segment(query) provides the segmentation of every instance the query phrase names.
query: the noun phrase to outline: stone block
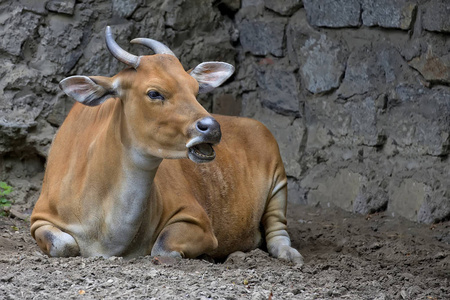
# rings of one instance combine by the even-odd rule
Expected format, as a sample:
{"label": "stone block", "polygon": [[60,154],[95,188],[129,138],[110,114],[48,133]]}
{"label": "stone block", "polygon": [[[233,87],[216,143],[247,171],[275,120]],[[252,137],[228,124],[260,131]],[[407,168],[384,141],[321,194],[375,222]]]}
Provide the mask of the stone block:
{"label": "stone block", "polygon": [[422,5],[422,27],[428,31],[445,32],[450,32],[450,2],[447,0],[432,0]]}
{"label": "stone block", "polygon": [[287,16],[291,15],[296,11],[302,6],[302,0],[280,0],[276,1],[270,0],[264,0],[264,3],[265,7],[282,15],[286,15]]}
{"label": "stone block", "polygon": [[450,216],[450,195],[449,191],[446,186],[443,190],[432,191],[430,194],[427,194],[418,212],[416,221],[422,223],[434,223],[441,222],[447,220]]}
{"label": "stone block", "polygon": [[113,14],[124,18],[129,18],[142,2],[142,0],[113,0],[112,3]]}
{"label": "stone block", "polygon": [[425,80],[435,83],[439,83],[450,84],[450,49],[448,50],[449,54],[442,56],[436,56],[433,52],[430,44],[426,53],[421,55],[420,57],[416,57],[409,62],[409,65],[421,73]]}
{"label": "stone block", "polygon": [[25,140],[28,133],[29,129],[34,124],[26,124],[6,122],[0,118],[0,155],[17,150],[14,148],[19,148],[23,146]]}
{"label": "stone block", "polygon": [[382,130],[378,124],[377,109],[375,101],[372,97],[366,97],[361,99],[355,100],[345,103],[344,107],[350,116],[351,119],[350,124],[351,132],[348,134],[353,137],[355,144],[360,144],[370,146],[379,146],[383,144],[385,140],[385,136]]}
{"label": "stone block", "polygon": [[344,77],[338,91],[338,96],[343,99],[347,99],[357,95],[362,95],[377,90],[389,90],[397,81],[404,82],[414,82],[417,80],[415,75],[397,50],[388,45],[381,44],[373,48],[369,46],[364,46],[357,50],[352,52],[348,59]]}
{"label": "stone block", "polygon": [[13,192],[11,195],[15,206],[22,205],[27,209],[32,208],[38,197],[40,192],[44,173],[44,163],[41,159],[43,158],[29,152],[24,156],[19,157],[16,153],[10,153],[4,156],[0,156],[0,180],[6,182],[13,187]]}
{"label": "stone block", "polygon": [[300,66],[301,61],[303,56],[301,49],[305,44],[308,39],[313,38],[319,41],[320,37],[320,33],[316,30],[310,26],[310,25],[307,21],[306,13],[304,9],[301,9],[294,14],[289,20],[286,30],[286,40],[287,52],[291,65]]}
{"label": "stone block", "polygon": [[308,21],[312,26],[336,28],[345,27],[357,27],[361,25],[360,19],[361,11],[361,5],[359,0],[302,0],[308,17]]}
{"label": "stone block", "polygon": [[291,177],[288,177],[288,202],[291,203],[296,204],[300,204],[304,205],[307,204],[305,191],[300,185],[299,181]]}
{"label": "stone block", "polygon": [[[105,76],[113,76],[126,66],[125,65],[113,57],[108,51],[104,42],[103,31],[102,31],[92,37],[88,44],[82,49],[82,55],[78,61],[74,73],[84,75],[93,74]],[[136,52],[132,50],[129,42],[131,38],[130,32],[132,32],[134,28],[132,24],[128,23],[129,24],[112,27],[113,35],[117,37],[116,40],[119,45],[124,49],[134,54]],[[148,53],[149,49],[145,49],[146,53]]]}
{"label": "stone block", "polygon": [[450,107],[449,103],[450,95],[450,88],[444,87],[430,89],[426,89],[421,86],[407,85],[399,85],[395,90],[388,100],[388,106],[394,105],[386,116],[386,120],[383,121],[386,125],[385,129],[388,136],[394,140],[399,152],[408,155],[422,155],[442,156],[450,154],[450,123],[447,121],[450,114]]}
{"label": "stone block", "polygon": [[309,151],[314,152],[321,149],[325,148],[329,146],[333,143],[332,140],[332,136],[330,130],[326,126],[326,125],[321,122],[313,121],[315,122],[308,122],[307,124],[308,132],[306,144],[306,149]]}
{"label": "stone block", "polygon": [[375,1],[371,0],[363,0],[362,5],[362,21],[365,26],[378,26],[388,28],[396,28],[406,30],[410,29],[412,24],[417,6],[413,1],[403,0],[394,1],[388,0],[379,0]]}
{"label": "stone block", "polygon": [[[336,206],[347,211],[353,211],[354,201],[357,199],[360,189],[361,182],[364,177],[347,169],[341,169],[334,173],[326,171],[324,173],[314,174],[315,179],[308,179],[315,182],[316,187],[310,187],[307,197],[307,201],[309,205],[320,205],[324,207]],[[306,184],[307,179],[305,177],[302,181],[302,185]]]}
{"label": "stone block", "polygon": [[51,111],[47,117],[46,120],[51,124],[55,126],[61,126],[67,115],[75,102],[75,100],[74,100],[63,93],[61,93],[55,97],[54,104]]}
{"label": "stone block", "polygon": [[76,1],[74,0],[49,0],[46,5],[46,9],[52,12],[60,13],[64,14],[73,15]]}
{"label": "stone block", "polygon": [[421,182],[409,178],[405,178],[398,187],[396,184],[390,184],[388,188],[390,199],[387,209],[388,213],[395,217],[400,216],[412,221],[417,221],[418,213],[422,206],[426,198],[430,191],[430,187]]}
{"label": "stone block", "polygon": [[368,214],[386,210],[388,204],[389,198],[387,191],[376,182],[367,182],[367,180],[363,180],[358,193],[353,204],[353,212],[364,214]]}
{"label": "stone block", "polygon": [[359,51],[355,51],[351,53],[348,59],[344,77],[340,86],[337,92],[340,98],[347,99],[356,95],[361,95],[366,93],[375,88],[381,71],[377,65],[376,54],[367,48],[363,48]]}
{"label": "stone block", "polygon": [[0,23],[0,49],[12,55],[17,56],[21,55],[23,43],[33,35],[39,25],[41,16],[35,14],[30,12],[23,11],[21,7],[16,7],[12,12],[3,12]]}
{"label": "stone block", "polygon": [[47,5],[46,1],[25,0],[24,0],[20,0],[20,5],[22,5],[24,9],[28,11],[33,12],[40,15],[46,15],[48,12],[45,6]]}
{"label": "stone block", "polygon": [[[337,142],[341,145],[354,145],[353,140],[348,141],[352,131],[351,126],[351,117],[348,111],[344,109],[343,104],[334,102],[334,97],[331,96],[325,97],[317,97],[317,99],[305,101],[305,123],[308,129],[308,133],[307,146],[316,149],[320,149]],[[314,134],[319,136],[314,138]]]}
{"label": "stone block", "polygon": [[261,100],[263,105],[282,115],[288,115],[299,116],[298,83],[293,71],[292,68],[286,67],[282,65],[269,65],[258,74],[258,86],[262,89],[261,96]]}
{"label": "stone block", "polygon": [[33,148],[36,153],[41,157],[47,157],[53,138],[57,130],[47,122],[41,118],[37,118],[37,125],[33,129],[33,135],[28,135],[26,139],[26,143]]}
{"label": "stone block", "polygon": [[242,6],[242,7],[259,6],[264,4],[264,0],[241,0]]}
{"label": "stone block", "polygon": [[83,51],[79,46],[81,44],[83,36],[83,31],[74,24],[73,20],[61,15],[49,15],[47,22],[47,26],[39,28],[40,42],[37,46],[36,54],[31,63],[34,68],[39,69],[42,73],[44,75],[50,76],[56,73],[61,73],[66,74],[70,72],[76,64],[81,56]]}
{"label": "stone block", "polygon": [[212,2],[203,0],[175,0],[173,1],[165,1],[159,9],[162,10],[157,13],[165,13],[166,26],[170,27],[177,31],[188,30],[186,29],[193,28],[209,31],[211,27],[214,27],[214,21],[217,16],[217,12],[212,9]]}
{"label": "stone block", "polygon": [[345,55],[344,53],[338,44],[334,43],[324,35],[320,35],[319,39],[312,37],[308,39],[300,50],[301,56],[301,63],[300,72],[303,83],[307,90],[315,94],[329,91],[339,87],[345,68]]}
{"label": "stone block", "polygon": [[285,18],[269,16],[263,19],[243,20],[238,25],[239,32],[240,36],[239,40],[244,50],[254,54],[252,55],[264,56],[271,54],[275,56],[280,57],[284,55],[283,46],[285,33],[285,29],[287,21]]}

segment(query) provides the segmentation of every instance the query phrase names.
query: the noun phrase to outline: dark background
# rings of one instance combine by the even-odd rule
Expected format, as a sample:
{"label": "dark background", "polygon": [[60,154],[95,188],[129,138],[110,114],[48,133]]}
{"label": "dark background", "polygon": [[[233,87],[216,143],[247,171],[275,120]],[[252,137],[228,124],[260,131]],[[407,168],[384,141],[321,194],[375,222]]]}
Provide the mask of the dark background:
{"label": "dark background", "polygon": [[135,37],[150,37],[170,46],[187,70],[204,61],[224,61],[235,65],[236,73],[225,85],[198,100],[211,112],[252,117],[266,124],[278,140],[289,178],[289,201],[295,203],[337,207],[364,214],[382,210],[415,221],[429,223],[448,219],[450,215],[450,168],[448,162],[450,144],[450,0],[377,1],[367,0],[245,0],[241,1],[175,0],[159,1],[22,0],[18,1],[0,1],[0,180],[7,182],[14,187],[13,198],[17,209],[30,211],[39,194],[47,153],[53,137],[73,103],[58,87],[59,80],[71,75],[113,75],[125,66],[110,55],[104,43],[104,28],[110,24],[119,45],[137,55],[150,54],[145,47],[128,44]]}

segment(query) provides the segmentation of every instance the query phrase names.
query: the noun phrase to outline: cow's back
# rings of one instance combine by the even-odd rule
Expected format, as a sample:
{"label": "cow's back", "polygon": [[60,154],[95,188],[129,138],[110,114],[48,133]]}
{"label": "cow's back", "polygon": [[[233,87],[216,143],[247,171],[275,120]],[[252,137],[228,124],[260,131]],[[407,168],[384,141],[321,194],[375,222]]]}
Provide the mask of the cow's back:
{"label": "cow's back", "polygon": [[157,173],[154,184],[165,206],[170,206],[171,212],[177,206],[179,210],[198,202],[208,215],[219,243],[217,250],[209,254],[215,257],[223,257],[234,251],[244,251],[253,249],[261,244],[262,240],[260,223],[268,200],[275,186],[286,185],[286,177],[276,141],[268,129],[261,123],[252,119],[214,115],[221,126],[222,138],[220,144],[214,147],[216,151],[216,158],[212,163],[196,164],[187,159],[173,160],[164,160]]}

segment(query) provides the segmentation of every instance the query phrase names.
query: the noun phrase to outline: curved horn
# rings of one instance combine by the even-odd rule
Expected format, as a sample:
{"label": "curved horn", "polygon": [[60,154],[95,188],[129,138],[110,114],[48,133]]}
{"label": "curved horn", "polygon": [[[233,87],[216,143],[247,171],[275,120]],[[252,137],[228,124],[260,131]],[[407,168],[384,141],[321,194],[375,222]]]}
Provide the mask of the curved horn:
{"label": "curved horn", "polygon": [[154,54],[168,54],[176,57],[176,55],[165,45],[155,40],[147,38],[138,38],[131,40],[130,43],[139,44],[141,44],[150,48],[156,53]]}
{"label": "curved horn", "polygon": [[107,48],[115,58],[124,63],[131,66],[136,69],[139,65],[140,58],[137,56],[131,54],[124,50],[117,44],[112,36],[111,30],[110,26],[107,26],[106,29],[105,35]]}

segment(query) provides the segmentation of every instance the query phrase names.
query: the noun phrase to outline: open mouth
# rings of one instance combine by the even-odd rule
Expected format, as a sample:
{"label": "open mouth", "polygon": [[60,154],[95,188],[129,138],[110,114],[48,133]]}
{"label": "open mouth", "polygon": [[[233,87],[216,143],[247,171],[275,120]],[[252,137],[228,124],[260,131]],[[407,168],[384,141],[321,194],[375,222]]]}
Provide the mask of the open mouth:
{"label": "open mouth", "polygon": [[188,148],[188,158],[197,163],[199,163],[208,162],[214,160],[214,159],[216,155],[211,143],[202,143],[195,145],[194,145]]}

